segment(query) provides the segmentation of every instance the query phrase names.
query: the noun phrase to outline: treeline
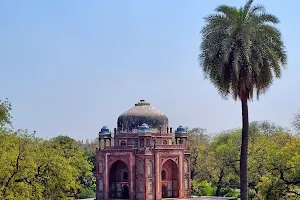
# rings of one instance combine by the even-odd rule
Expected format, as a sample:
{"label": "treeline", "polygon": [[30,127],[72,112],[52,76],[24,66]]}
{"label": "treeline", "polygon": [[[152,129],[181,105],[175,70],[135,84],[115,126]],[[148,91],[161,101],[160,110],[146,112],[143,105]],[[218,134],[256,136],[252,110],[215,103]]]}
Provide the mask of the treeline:
{"label": "treeline", "polygon": [[11,106],[8,100],[0,102],[0,199],[7,200],[50,200],[82,198],[91,197],[95,197],[95,179],[92,173],[95,148],[93,151],[84,150],[77,141],[67,136],[60,136],[47,140],[36,137],[34,133],[30,133],[25,130],[20,130],[14,131],[11,127],[11,116],[10,114]]}
{"label": "treeline", "polygon": [[[75,140],[67,136],[60,136],[47,140],[39,138],[25,130],[14,131],[11,127],[10,103],[6,101],[0,102],[0,199],[11,200],[49,200],[83,198],[94,198],[96,189],[94,161],[95,157],[95,150],[98,145],[98,140],[93,140],[84,142]],[[249,129],[249,199],[253,198],[279,200],[300,198],[300,137],[288,130],[269,122],[251,122]],[[210,136],[205,129],[196,128],[188,130],[189,147],[191,154],[191,164],[192,190],[194,195],[207,196],[227,196],[234,197],[239,195],[239,169],[241,138],[241,129],[236,129],[224,132],[215,136]],[[296,129],[300,132],[300,114],[297,114],[293,123]]]}
{"label": "treeline", "polygon": [[[92,177],[92,164],[88,159],[83,150],[78,147],[78,143],[74,140],[66,136],[59,136],[49,140],[44,140],[36,137],[24,131],[10,132],[0,131],[0,199],[15,200],[19,199],[26,200],[32,200],[45,199],[49,200],[66,199],[69,197],[79,197],[83,195],[87,196],[86,186],[93,186],[94,181]],[[94,196],[93,188],[89,194]]]}
{"label": "treeline", "polygon": [[[250,189],[248,193],[249,199],[255,198],[269,200],[273,200],[296,199],[300,197],[300,138],[290,131],[268,122],[254,122],[250,124],[249,137],[249,178],[248,185]],[[241,139],[241,130],[237,129],[224,132],[214,137],[209,137],[205,130],[201,129],[191,129],[189,134],[191,153],[191,169],[193,192],[195,195],[206,196],[223,196],[238,197],[239,193],[239,167]]]}

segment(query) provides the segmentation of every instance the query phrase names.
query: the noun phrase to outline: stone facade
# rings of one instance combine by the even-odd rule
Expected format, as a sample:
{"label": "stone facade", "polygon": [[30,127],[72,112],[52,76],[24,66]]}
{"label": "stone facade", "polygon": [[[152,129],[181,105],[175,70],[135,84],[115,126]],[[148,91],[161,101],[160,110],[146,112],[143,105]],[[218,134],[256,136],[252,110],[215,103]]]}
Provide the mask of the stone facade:
{"label": "stone facade", "polygon": [[[96,151],[96,186],[97,184],[96,197],[97,200],[117,199],[144,200],[159,200],[163,198],[186,198],[190,196],[191,192],[190,169],[190,155],[187,149],[187,134],[182,126],[178,127],[173,134],[172,128],[168,128],[168,119],[149,104],[142,100],[131,109],[133,114],[126,116],[119,117],[118,122],[118,129],[115,127],[113,137],[106,126],[102,128],[99,134],[99,147]],[[121,128],[122,123],[125,123],[127,128],[130,127],[127,131]],[[142,105],[138,111],[134,108]],[[143,111],[146,112],[144,117]],[[147,123],[143,122],[143,118]]]}

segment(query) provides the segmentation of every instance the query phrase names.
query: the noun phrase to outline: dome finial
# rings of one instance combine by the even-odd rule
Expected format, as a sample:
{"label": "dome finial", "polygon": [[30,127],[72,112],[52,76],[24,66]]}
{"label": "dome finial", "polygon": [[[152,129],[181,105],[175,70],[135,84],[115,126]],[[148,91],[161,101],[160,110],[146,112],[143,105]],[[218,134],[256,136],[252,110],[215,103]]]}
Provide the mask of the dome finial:
{"label": "dome finial", "polygon": [[140,100],[139,102],[134,105],[137,106],[148,106],[151,104],[149,103],[144,100]]}

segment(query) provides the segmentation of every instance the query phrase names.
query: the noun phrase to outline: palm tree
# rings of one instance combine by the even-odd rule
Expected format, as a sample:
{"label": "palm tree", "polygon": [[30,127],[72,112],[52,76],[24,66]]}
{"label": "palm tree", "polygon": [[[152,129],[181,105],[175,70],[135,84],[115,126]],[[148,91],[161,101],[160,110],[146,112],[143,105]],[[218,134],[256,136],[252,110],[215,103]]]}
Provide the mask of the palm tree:
{"label": "palm tree", "polygon": [[265,12],[264,6],[260,5],[252,5],[253,0],[248,0],[244,6],[240,8],[230,6],[222,5],[216,8],[216,13],[205,17],[206,24],[201,31],[203,38],[200,49],[199,62],[204,73],[204,77],[212,83],[220,93],[222,97],[226,98],[231,94],[234,99],[241,101],[242,111],[242,139],[240,163],[240,176],[241,200],[247,200],[248,173],[247,166],[249,121],[248,118],[248,100],[252,100],[255,92],[258,100],[260,95],[266,92],[272,84],[274,77],[280,78],[282,69],[287,63],[287,57],[280,31],[274,26],[280,22],[277,17],[271,14]]}

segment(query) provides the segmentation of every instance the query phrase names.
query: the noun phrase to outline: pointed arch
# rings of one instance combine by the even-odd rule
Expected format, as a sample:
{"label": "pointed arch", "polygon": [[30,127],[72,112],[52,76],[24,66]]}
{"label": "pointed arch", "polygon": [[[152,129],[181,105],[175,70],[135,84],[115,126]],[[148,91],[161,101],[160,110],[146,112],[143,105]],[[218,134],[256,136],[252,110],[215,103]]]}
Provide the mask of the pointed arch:
{"label": "pointed arch", "polygon": [[[112,199],[128,199],[129,193],[129,169],[127,165],[122,161],[118,160],[112,164],[109,173],[109,198]],[[124,186],[124,185],[126,185],[125,189]]]}
{"label": "pointed arch", "polygon": [[163,187],[162,190],[165,190],[165,198],[175,198],[179,197],[179,189],[178,191],[179,178],[178,176],[179,172],[178,167],[176,163],[173,159],[169,159],[165,161],[162,166],[161,176],[161,180],[163,184],[166,188]]}

